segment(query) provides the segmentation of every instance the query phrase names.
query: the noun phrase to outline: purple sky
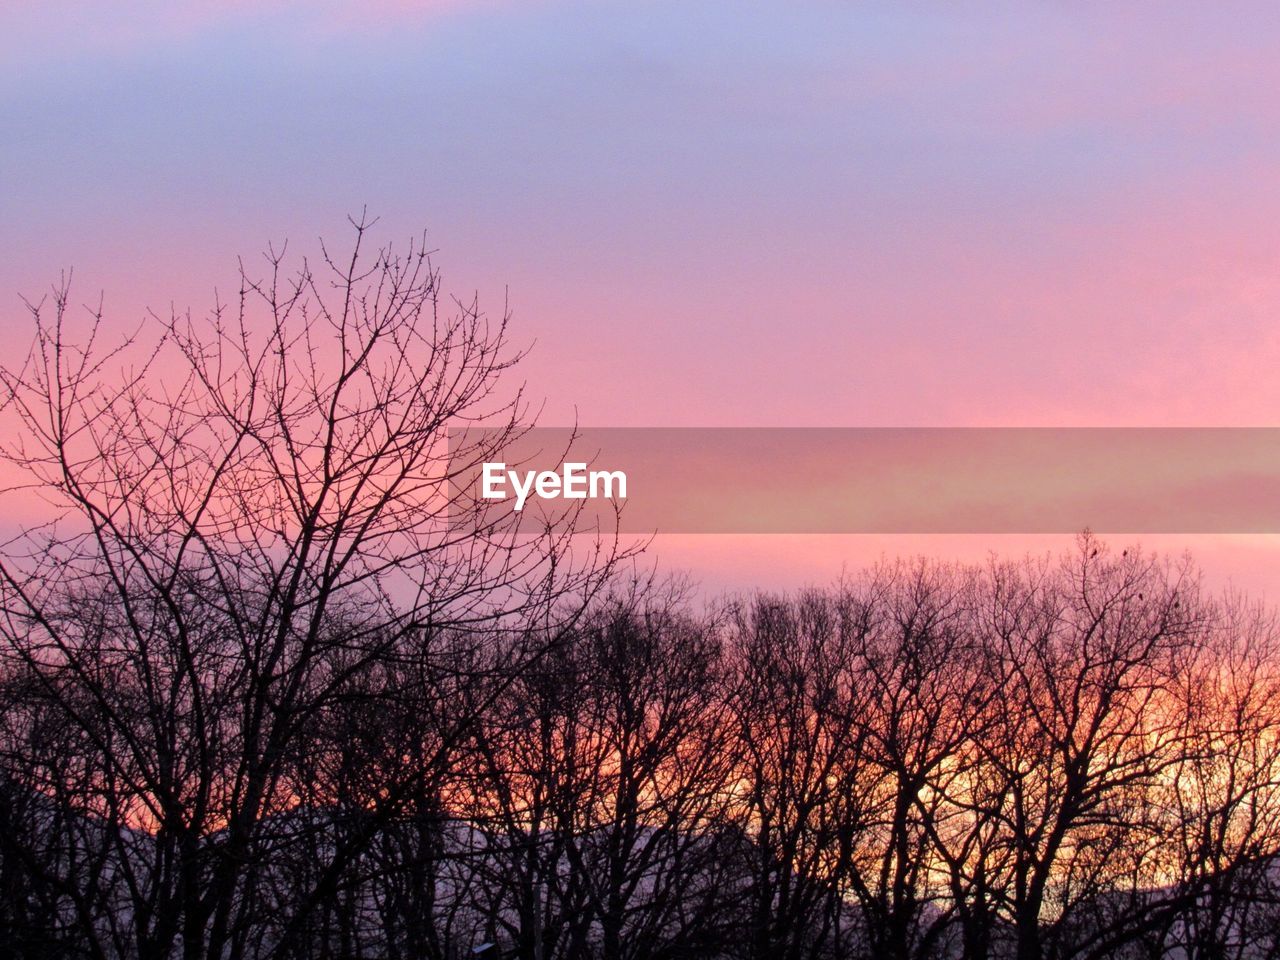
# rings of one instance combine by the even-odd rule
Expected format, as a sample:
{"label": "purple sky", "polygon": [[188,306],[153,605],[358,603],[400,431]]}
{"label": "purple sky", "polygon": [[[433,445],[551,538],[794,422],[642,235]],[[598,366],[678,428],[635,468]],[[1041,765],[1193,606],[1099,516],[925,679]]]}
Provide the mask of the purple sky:
{"label": "purple sky", "polygon": [[[86,300],[101,292],[122,330],[149,305],[207,307],[214,287],[232,288],[236,257],[288,236],[300,249],[342,233],[345,215],[367,205],[392,238],[427,228],[450,288],[499,308],[508,289],[519,339],[538,342],[524,374],[548,403],[544,421],[621,425],[1277,425],[1280,400],[1280,9],[1271,4],[993,4],[364,2],[0,3],[0,235],[0,323],[7,343],[26,340],[19,293],[37,294],[70,265]],[[1045,546],[1015,538],[701,538],[658,543],[659,556],[714,583],[822,581],[885,550],[970,555]],[[1182,539],[1156,545],[1193,548],[1211,572],[1264,590],[1280,570],[1280,545],[1268,539]]]}

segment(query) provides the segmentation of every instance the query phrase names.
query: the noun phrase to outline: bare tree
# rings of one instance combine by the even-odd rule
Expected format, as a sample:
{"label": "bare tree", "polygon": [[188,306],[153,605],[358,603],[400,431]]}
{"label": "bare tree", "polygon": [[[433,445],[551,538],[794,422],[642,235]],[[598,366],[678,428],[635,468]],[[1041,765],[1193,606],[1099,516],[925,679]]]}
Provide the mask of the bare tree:
{"label": "bare tree", "polygon": [[[1147,798],[1168,775],[1184,747],[1183,728],[1166,700],[1182,653],[1202,640],[1209,618],[1187,565],[1171,568],[1135,550],[1114,557],[1095,539],[1085,536],[1074,555],[1057,569],[1035,564],[997,566],[990,574],[991,617],[985,627],[991,652],[990,669],[1004,684],[977,745],[987,772],[980,798],[991,807],[976,812],[979,823],[996,825],[996,842],[986,849],[995,859],[984,869],[1020,960],[1048,956],[1109,955],[1135,935],[1131,925],[1147,908],[1139,899],[1117,900],[1141,873],[1155,831]],[[1094,923],[1100,913],[1119,910],[1106,924]]]}
{"label": "bare tree", "polygon": [[871,766],[870,743],[862,719],[869,708],[870,692],[857,672],[857,651],[870,629],[873,610],[850,595],[834,597],[811,591],[793,600],[761,595],[737,613],[731,633],[736,674],[730,697],[740,767],[734,778],[740,828],[750,839],[750,876],[744,902],[748,957],[820,957],[845,949],[848,935],[844,896],[858,840],[873,818],[880,773]]}
{"label": "bare tree", "polygon": [[[543,653],[524,645],[532,622],[549,638],[604,581],[611,560],[609,544],[574,554],[566,527],[521,537],[448,488],[449,477],[495,455],[528,415],[520,392],[502,381],[520,354],[508,347],[506,315],[491,323],[473,302],[447,302],[425,246],[367,250],[368,221],[360,220],[348,255],[289,265],[282,252],[269,252],[261,279],[242,264],[239,297],[201,321],[185,315],[155,318],[123,346],[104,350],[100,310],[76,338],[66,284],[31,308],[36,338],[24,362],[0,370],[0,401],[17,424],[2,455],[59,514],[6,544],[0,562],[0,650],[6,671],[36,686],[75,737],[83,773],[78,784],[51,767],[34,772],[30,787],[75,790],[74,805],[120,838],[109,869],[127,892],[127,932],[86,932],[85,950],[100,955],[218,957],[242,955],[271,835],[301,801],[291,772],[300,741],[376,662],[412,656],[428,666],[426,683],[457,672],[459,644],[505,644],[504,662],[515,666]],[[467,716],[433,716],[422,763],[397,767],[360,798],[365,813],[275,919],[280,939],[258,948],[281,953],[373,838],[374,825],[400,814],[466,727]],[[68,911],[91,902],[102,874],[67,868],[48,880],[63,888]],[[482,421],[501,429],[449,455],[443,437],[448,426]]]}
{"label": "bare tree", "polygon": [[642,958],[709,948],[709,933],[722,923],[727,901],[722,884],[711,882],[720,867],[717,834],[723,824],[731,762],[721,685],[718,637],[710,625],[688,615],[673,588],[641,580],[623,584],[584,618],[553,654],[511,686],[499,709],[479,726],[475,754],[475,786],[489,842],[489,909],[523,956]]}
{"label": "bare tree", "polygon": [[1230,596],[1219,607],[1211,635],[1188,652],[1168,690],[1186,725],[1184,748],[1152,799],[1159,813],[1162,840],[1156,880],[1162,888],[1152,911],[1161,922],[1146,938],[1168,955],[1176,952],[1192,960],[1280,957],[1277,928],[1280,882],[1275,870],[1280,853],[1280,674],[1277,670],[1280,639],[1273,610]]}
{"label": "bare tree", "polygon": [[997,689],[983,659],[981,642],[973,627],[980,586],[973,571],[920,561],[881,566],[860,588],[870,628],[858,638],[857,671],[868,698],[865,713],[857,719],[870,745],[869,754],[879,787],[867,809],[873,813],[856,841],[849,883],[861,908],[870,951],[876,956],[901,958],[937,956],[945,947],[957,912],[968,905],[968,898],[941,880],[946,875],[937,858],[945,856],[956,813],[948,798],[964,773],[965,748],[979,733],[982,718]]}

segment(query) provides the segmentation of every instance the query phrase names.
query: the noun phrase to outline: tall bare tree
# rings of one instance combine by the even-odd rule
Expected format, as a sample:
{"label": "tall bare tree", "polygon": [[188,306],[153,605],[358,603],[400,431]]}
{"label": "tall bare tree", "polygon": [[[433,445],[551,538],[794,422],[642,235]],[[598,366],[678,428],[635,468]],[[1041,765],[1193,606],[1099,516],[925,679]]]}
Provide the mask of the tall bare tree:
{"label": "tall bare tree", "polygon": [[[109,349],[100,310],[78,336],[66,284],[30,308],[36,337],[25,359],[0,371],[0,402],[15,425],[2,450],[22,489],[50,501],[58,516],[6,543],[0,562],[0,651],[6,672],[37,687],[80,751],[73,779],[50,767],[33,772],[35,788],[56,779],[72,807],[109,834],[116,849],[103,870],[63,869],[47,880],[63,890],[67,915],[90,908],[93,884],[107,873],[124,882],[123,922],[79,924],[83,951],[96,955],[218,957],[242,955],[262,867],[300,794],[288,775],[301,738],[380,661],[417,660],[429,685],[465,682],[467,644],[506,644],[505,661],[515,665],[542,653],[521,644],[535,622],[546,637],[604,582],[610,544],[577,560],[566,527],[522,537],[449,488],[449,477],[499,453],[527,416],[521,392],[504,378],[521,355],[508,344],[506,315],[490,322],[474,302],[448,301],[425,246],[368,248],[369,221],[359,220],[350,250],[340,258],[323,246],[317,265],[269,251],[261,277],[242,264],[238,297],[201,320],[182,314],[151,318],[133,339]],[[350,862],[371,841],[372,823],[397,815],[463,732],[468,718],[439,711],[427,719],[422,763],[397,767],[360,797],[366,817],[334,845],[284,910],[276,953],[305,925],[317,901],[332,896]],[[448,455],[443,438],[447,427],[476,422],[500,428]]]}

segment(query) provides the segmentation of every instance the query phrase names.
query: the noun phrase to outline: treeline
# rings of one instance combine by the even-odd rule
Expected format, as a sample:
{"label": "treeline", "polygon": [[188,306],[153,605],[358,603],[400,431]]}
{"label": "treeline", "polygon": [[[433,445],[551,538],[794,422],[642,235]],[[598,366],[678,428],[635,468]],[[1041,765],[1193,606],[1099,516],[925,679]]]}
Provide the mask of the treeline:
{"label": "treeline", "polygon": [[[154,713],[174,706],[121,656],[98,650],[105,675],[75,695],[10,666],[4,682],[0,932],[15,956],[201,956],[217,921],[220,957],[464,957],[483,942],[526,958],[1272,957],[1280,951],[1280,697],[1276,623],[1268,609],[1203,596],[1189,568],[1084,539],[1070,557],[968,568],[917,562],[884,565],[831,590],[751,597],[701,609],[667,585],[617,586],[552,635],[412,633],[344,672],[344,643],[337,638],[303,684],[323,704],[282,743],[261,814],[242,827],[201,816],[202,803],[223,811],[238,772],[220,769],[202,778],[197,743],[174,742],[167,763],[183,771],[161,795],[126,755],[153,749]],[[228,885],[223,917],[195,927],[188,917],[220,882]],[[208,712],[228,740],[243,735],[244,716],[229,702]],[[82,629],[110,635],[100,609]],[[68,688],[86,680],[66,664]]]}
{"label": "treeline", "polygon": [[366,251],[369,223],[360,220],[350,252],[289,265],[275,252],[204,320],[174,312],[113,346],[96,309],[82,323],[65,284],[31,305],[32,347],[0,361],[0,466],[5,523],[0,549],[0,957],[112,960],[422,959],[463,957],[482,945],[529,960],[653,958],[1215,958],[1275,956],[1280,807],[1276,623],[1270,610],[1202,595],[1190,568],[1085,540],[1069,558],[986,566],[886,565],[831,590],[696,606],[674,588],[627,576],[630,554],[615,538],[578,532],[572,515],[531,536],[453,480],[499,460],[533,418],[509,372],[521,355],[507,343],[507,320],[445,296],[425,244]]}

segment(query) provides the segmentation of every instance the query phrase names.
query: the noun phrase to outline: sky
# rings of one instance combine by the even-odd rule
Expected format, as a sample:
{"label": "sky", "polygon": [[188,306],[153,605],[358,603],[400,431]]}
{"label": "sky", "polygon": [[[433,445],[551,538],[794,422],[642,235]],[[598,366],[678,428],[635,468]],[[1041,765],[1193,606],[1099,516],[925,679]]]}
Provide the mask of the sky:
{"label": "sky", "polygon": [[[1053,426],[1280,425],[1280,57],[1280,9],[1271,4],[563,2],[432,1],[20,3],[0,1],[0,337],[13,346],[29,336],[20,295],[37,296],[69,266],[85,301],[104,295],[108,316],[125,331],[150,307],[207,309],[216,289],[233,290],[237,260],[281,240],[314,252],[316,237],[342,238],[347,215],[367,207],[387,239],[427,232],[448,289],[499,310],[508,298],[517,340],[534,346],[522,373],[546,405],[543,422],[620,426]],[[1059,537],[663,537],[653,553],[714,586],[819,584],[884,553],[966,557],[1067,547]],[[1280,537],[1143,538],[1158,549],[1192,549],[1210,575],[1264,593],[1280,573]]]}

